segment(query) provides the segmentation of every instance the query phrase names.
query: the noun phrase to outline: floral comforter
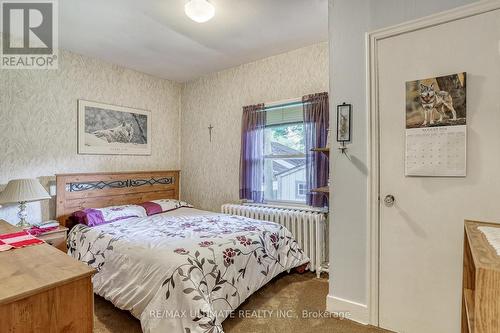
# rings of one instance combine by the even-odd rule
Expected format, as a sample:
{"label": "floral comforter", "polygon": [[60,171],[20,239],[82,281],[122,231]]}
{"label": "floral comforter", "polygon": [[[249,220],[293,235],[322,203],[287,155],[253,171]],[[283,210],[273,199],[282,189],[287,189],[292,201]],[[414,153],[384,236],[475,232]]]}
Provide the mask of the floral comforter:
{"label": "floral comforter", "polygon": [[68,238],[68,254],[98,270],[93,279],[94,291],[112,302],[118,307],[129,311],[141,321],[143,332],[186,333],[223,333],[221,322],[248,297],[278,274],[308,262],[309,260],[291,234],[286,228],[278,224],[236,216],[209,213],[188,208],[181,208],[185,213],[172,216],[167,213],[141,218],[134,218],[95,227],[77,225],[71,231]]}

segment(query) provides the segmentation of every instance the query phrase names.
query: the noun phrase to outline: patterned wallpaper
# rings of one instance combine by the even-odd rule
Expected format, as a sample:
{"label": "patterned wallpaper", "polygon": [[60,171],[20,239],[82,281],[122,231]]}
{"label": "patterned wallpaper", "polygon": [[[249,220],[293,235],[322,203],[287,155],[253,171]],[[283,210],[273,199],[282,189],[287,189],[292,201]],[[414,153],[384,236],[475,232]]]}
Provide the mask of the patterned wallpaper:
{"label": "patterned wallpaper", "polygon": [[[180,165],[180,106],[181,84],[157,78],[95,59],[82,56],[65,51],[60,51],[59,70],[0,70],[0,130],[2,141],[0,145],[0,184],[6,184],[9,179],[28,177],[41,177],[44,185],[54,180],[54,173],[170,169],[178,169]],[[77,155],[77,99],[82,99],[124,106],[135,107],[152,111],[153,136],[152,137],[152,156],[111,156]],[[55,213],[54,200],[29,204],[30,219],[35,220],[53,218]],[[15,223],[17,207],[7,206],[0,209],[0,217]]]}
{"label": "patterned wallpaper", "polygon": [[[327,91],[329,86],[328,65],[328,43],[321,43],[290,52],[243,65],[207,76],[185,84],[182,91],[181,143],[182,173],[181,193],[183,198],[198,207],[219,212],[222,203],[238,201],[239,183],[239,161],[242,106],[247,105],[301,97],[306,94]],[[212,142],[209,142],[208,124],[213,124]]]}
{"label": "patterned wallpaper", "polygon": [[[13,178],[38,177],[46,188],[53,183],[55,173],[168,169],[182,169],[182,197],[201,208],[219,211],[222,203],[238,200],[238,187],[241,111],[243,105],[300,97],[306,94],[328,90],[328,43],[321,43],[209,75],[183,85],[154,77],[95,59],[60,50],[59,71],[0,70],[0,131],[2,139],[0,146],[0,188]],[[82,99],[151,110],[153,125],[152,156],[106,156],[77,154],[77,99]],[[47,201],[28,204],[29,219],[33,221],[55,217],[55,199]],[[7,205],[0,209],[0,218],[16,223],[17,206]],[[208,124],[214,125],[212,142],[208,142]]]}

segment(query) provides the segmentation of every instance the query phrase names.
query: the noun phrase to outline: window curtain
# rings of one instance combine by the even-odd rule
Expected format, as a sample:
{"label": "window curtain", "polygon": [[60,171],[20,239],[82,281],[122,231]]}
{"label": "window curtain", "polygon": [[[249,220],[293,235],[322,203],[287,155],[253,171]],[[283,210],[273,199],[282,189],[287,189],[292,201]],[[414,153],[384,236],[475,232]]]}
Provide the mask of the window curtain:
{"label": "window curtain", "polygon": [[314,207],[324,207],[328,204],[326,195],[319,193],[311,193],[310,190],[316,188],[328,185],[329,169],[329,165],[327,157],[322,153],[312,152],[311,149],[316,148],[321,148],[326,147],[327,136],[329,125],[329,112],[328,93],[325,92],[316,94],[303,96],[304,127],[305,132],[306,168],[306,186],[308,193],[306,197],[307,204]]}
{"label": "window curtain", "polygon": [[252,200],[253,202],[262,203],[264,199],[264,131],[266,123],[266,112],[264,112],[264,104],[260,104],[243,107],[242,126],[241,151],[240,164],[240,199]]}

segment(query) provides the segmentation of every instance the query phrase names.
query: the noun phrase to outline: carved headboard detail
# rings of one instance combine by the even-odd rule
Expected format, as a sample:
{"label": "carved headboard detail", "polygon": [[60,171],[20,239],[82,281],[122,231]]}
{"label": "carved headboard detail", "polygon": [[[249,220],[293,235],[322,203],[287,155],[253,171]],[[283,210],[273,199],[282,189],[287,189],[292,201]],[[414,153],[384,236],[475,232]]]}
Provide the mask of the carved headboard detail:
{"label": "carved headboard detail", "polygon": [[180,171],[175,170],[171,171],[147,171],[125,172],[95,173],[67,174],[56,174],[57,191],[56,216],[60,224],[65,226],[68,225],[68,217],[74,212],[86,208],[98,208],[115,205],[136,204],[146,201],[169,198],[172,199],[179,199],[179,193]]}

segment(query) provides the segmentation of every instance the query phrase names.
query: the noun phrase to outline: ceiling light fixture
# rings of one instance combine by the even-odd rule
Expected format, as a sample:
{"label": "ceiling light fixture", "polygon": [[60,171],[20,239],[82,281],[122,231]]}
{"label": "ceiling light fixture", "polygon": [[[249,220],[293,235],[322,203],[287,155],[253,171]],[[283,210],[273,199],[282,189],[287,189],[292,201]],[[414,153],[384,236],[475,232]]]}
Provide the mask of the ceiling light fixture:
{"label": "ceiling light fixture", "polygon": [[215,9],[213,5],[206,0],[191,0],[185,4],[185,11],[186,15],[194,21],[200,23],[206,22],[212,18],[215,14]]}

